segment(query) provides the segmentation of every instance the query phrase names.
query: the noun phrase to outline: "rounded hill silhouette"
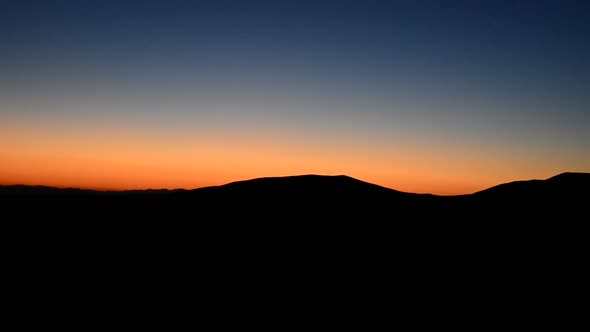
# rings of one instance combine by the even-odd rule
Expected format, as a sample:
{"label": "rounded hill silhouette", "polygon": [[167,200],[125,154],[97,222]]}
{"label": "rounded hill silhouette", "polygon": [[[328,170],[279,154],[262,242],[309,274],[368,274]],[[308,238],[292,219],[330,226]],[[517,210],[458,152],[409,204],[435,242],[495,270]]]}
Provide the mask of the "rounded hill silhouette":
{"label": "rounded hill silhouette", "polygon": [[385,248],[401,248],[437,252],[444,250],[470,250],[490,252],[523,248],[546,248],[557,243],[571,245],[580,244],[590,199],[590,173],[564,173],[545,180],[518,181],[499,185],[470,195],[442,196],[405,193],[341,175],[335,176],[309,175],[261,178],[192,190],[160,190],[107,192],[22,186],[0,186],[0,206],[3,212],[5,229],[46,238],[82,238],[86,236],[136,238],[150,238],[151,243],[162,243],[168,239],[174,243],[197,243],[209,235],[250,234],[295,234],[299,237],[320,237],[326,239],[345,236],[347,243],[356,243],[362,239]]}

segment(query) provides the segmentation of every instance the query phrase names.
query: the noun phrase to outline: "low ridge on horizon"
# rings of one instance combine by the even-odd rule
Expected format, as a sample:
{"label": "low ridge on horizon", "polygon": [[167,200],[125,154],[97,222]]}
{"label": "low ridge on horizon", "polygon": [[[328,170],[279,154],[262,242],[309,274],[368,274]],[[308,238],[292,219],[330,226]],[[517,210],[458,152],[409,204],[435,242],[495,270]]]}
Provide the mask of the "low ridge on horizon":
{"label": "low ridge on horizon", "polygon": [[539,186],[548,185],[553,187],[553,189],[557,188],[564,189],[582,189],[584,185],[590,185],[590,173],[578,172],[564,172],[559,174],[542,180],[538,179],[521,180],[513,181],[496,185],[474,193],[474,195],[483,194],[487,194],[500,191],[504,191],[506,189],[513,191],[535,190],[546,190],[546,188],[539,188]]}
{"label": "low ridge on horizon", "polygon": [[[0,205],[7,222],[2,225],[29,233],[37,232],[50,239],[56,236],[78,237],[88,234],[103,239],[111,236],[130,235],[151,238],[150,243],[160,243],[158,239],[168,239],[173,243],[180,242],[190,247],[200,238],[213,234],[227,236],[270,232],[289,233],[321,238],[328,240],[339,234],[348,234],[357,240],[365,237],[382,245],[384,250],[423,248],[431,252],[438,252],[441,248],[464,250],[512,250],[509,248],[548,248],[561,239],[566,243],[575,242],[575,236],[586,233],[581,230],[571,231],[576,227],[581,227],[590,197],[590,173],[564,173],[545,180],[518,181],[499,185],[478,193],[454,196],[442,196],[400,192],[345,176],[330,176],[312,175],[260,178],[182,192],[160,191],[102,192],[35,187],[0,187]],[[240,237],[251,242],[251,236]]]}
{"label": "low ridge on horizon", "polygon": [[[43,185],[28,185],[24,184],[4,185],[0,185],[0,189],[14,188],[15,189],[36,189],[47,192],[54,191],[86,192],[107,193],[112,193],[171,192],[196,191],[204,189],[217,188],[226,188],[238,186],[242,186],[257,183],[268,183],[275,181],[311,180],[313,181],[323,179],[337,180],[377,187],[401,193],[418,194],[414,192],[401,191],[396,189],[365,181],[343,174],[333,175],[311,174],[302,174],[298,175],[260,177],[234,181],[223,184],[211,186],[205,186],[191,189],[183,188],[176,188],[172,189],[162,188],[133,189],[129,190],[109,190],[91,189],[76,187],[58,187]],[[567,171],[544,179],[536,179],[518,180],[502,183],[471,193],[451,195],[441,195],[426,193],[418,193],[439,196],[460,196],[476,194],[512,185],[518,185],[526,183],[567,180],[582,178],[585,180],[590,180],[590,173],[582,172],[571,172]],[[1,191],[6,193],[6,190]],[[272,185],[279,185],[274,183]]]}

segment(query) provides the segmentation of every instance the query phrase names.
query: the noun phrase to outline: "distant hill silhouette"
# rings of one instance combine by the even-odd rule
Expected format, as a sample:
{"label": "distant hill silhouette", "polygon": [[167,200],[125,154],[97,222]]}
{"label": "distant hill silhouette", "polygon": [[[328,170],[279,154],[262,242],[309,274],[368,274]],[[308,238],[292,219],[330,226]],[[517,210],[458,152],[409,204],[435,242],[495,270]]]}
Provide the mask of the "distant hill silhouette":
{"label": "distant hill silhouette", "polygon": [[257,178],[252,180],[233,182],[222,186],[202,188],[197,190],[211,190],[214,188],[228,192],[243,194],[265,195],[269,194],[273,195],[280,194],[305,194],[342,195],[354,195],[379,193],[384,194],[398,193],[397,191],[359,180],[344,175],[332,176],[308,175],[302,175],[298,176]]}
{"label": "distant hill silhouette", "polygon": [[518,181],[502,184],[476,193],[476,195],[506,195],[510,196],[515,195],[539,195],[543,194],[552,195],[565,195],[574,197],[578,197],[590,188],[590,173],[578,173],[566,172],[550,178],[546,180],[538,180]]}
{"label": "distant hill silhouette", "polygon": [[447,250],[458,252],[488,252],[575,245],[583,243],[590,199],[590,173],[564,173],[545,180],[518,181],[499,185],[470,195],[442,196],[406,193],[365,182],[346,176],[329,176],[309,175],[254,179],[192,190],[158,190],[107,192],[75,189],[59,189],[41,186],[0,186],[0,206],[3,218],[2,227],[7,232],[41,235],[46,239],[98,237],[104,239],[116,237],[152,239],[150,243],[190,244],[204,241],[209,237],[239,236],[242,241],[253,236],[288,234],[301,238],[338,239],[349,244],[360,243],[379,246],[380,250],[402,250],[440,252]]}

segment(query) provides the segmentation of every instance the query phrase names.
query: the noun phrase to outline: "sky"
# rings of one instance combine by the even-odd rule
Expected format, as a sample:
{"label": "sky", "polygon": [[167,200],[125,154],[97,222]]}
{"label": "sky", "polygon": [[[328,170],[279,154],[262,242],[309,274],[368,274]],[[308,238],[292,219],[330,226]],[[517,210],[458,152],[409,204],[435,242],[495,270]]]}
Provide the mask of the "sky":
{"label": "sky", "polygon": [[503,182],[548,177],[567,171],[590,172],[590,19],[590,1],[303,1],[122,1],[37,1],[17,0],[0,2],[0,184],[23,184],[104,189],[195,188],[260,177],[307,174],[344,175],[403,191],[448,195],[472,193]]}

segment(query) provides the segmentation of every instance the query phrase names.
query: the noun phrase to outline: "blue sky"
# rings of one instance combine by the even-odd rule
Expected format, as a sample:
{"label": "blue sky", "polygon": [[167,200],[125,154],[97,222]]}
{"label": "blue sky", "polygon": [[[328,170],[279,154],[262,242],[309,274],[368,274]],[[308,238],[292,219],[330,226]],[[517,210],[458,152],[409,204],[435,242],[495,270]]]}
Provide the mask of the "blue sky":
{"label": "blue sky", "polygon": [[[9,139],[27,141],[25,132],[44,122],[48,139],[56,132],[86,127],[100,133],[106,123],[132,131],[138,128],[166,138],[188,132],[225,133],[251,135],[263,132],[272,133],[277,141],[300,141],[303,149],[316,141],[331,142],[325,148],[344,150],[353,142],[363,142],[367,148],[375,147],[382,155],[421,146],[425,156],[437,148],[473,161],[483,154],[498,154],[504,165],[483,170],[474,164],[469,170],[496,181],[512,176],[548,176],[553,172],[569,170],[590,171],[587,145],[590,140],[590,61],[588,3],[583,1],[126,1],[13,1],[0,4],[0,118],[5,127],[11,127]],[[374,179],[395,187],[396,176]],[[419,157],[408,157],[408,168],[420,163]],[[506,172],[513,163],[521,166],[519,173]]]}

